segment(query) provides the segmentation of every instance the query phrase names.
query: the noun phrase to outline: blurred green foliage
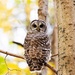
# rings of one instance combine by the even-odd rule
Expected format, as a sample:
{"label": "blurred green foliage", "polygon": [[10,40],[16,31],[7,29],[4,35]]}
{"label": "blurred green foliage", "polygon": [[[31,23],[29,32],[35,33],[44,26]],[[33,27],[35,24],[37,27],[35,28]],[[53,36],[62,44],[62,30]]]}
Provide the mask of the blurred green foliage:
{"label": "blurred green foliage", "polygon": [[[8,44],[9,41],[9,45],[8,47],[9,51],[14,52],[14,55],[16,51],[18,55],[19,54],[23,56],[24,53],[23,48],[19,47],[21,46],[14,45],[14,47],[11,41],[10,41],[14,35],[12,33],[14,32],[15,34],[18,27],[19,28],[22,26],[28,26],[30,22],[30,15],[33,9],[34,11],[36,7],[38,7],[38,0],[0,0],[0,30],[1,30],[0,34],[1,32],[0,37],[0,47],[2,47],[2,45],[4,50],[6,50],[8,49],[4,49],[4,48],[3,44],[3,42],[5,46],[6,45]],[[20,59],[14,58],[13,59],[12,58],[11,59],[9,57],[6,58],[10,60],[8,62],[8,60],[6,60],[7,61],[7,65],[6,66],[5,62],[4,58],[5,59],[4,54],[2,57],[0,54],[0,75],[5,75],[8,71],[7,66],[10,70],[11,69],[13,70],[8,72],[11,73],[8,75],[30,75],[30,72],[28,67],[22,68],[23,67],[22,63],[19,67],[19,63],[22,62],[26,62]],[[50,23],[54,25],[54,7],[52,6],[53,0],[49,0],[49,17]],[[53,75],[53,72],[52,71],[48,69],[48,75]],[[48,63],[51,65],[54,67],[55,67],[54,63]],[[22,25],[17,22],[21,21],[23,24],[24,25]],[[17,71],[12,69],[22,70],[21,71]],[[33,13],[32,18],[33,17],[35,17]],[[12,62],[11,60],[12,59],[12,60],[14,61]],[[5,39],[6,41],[6,42],[4,41]],[[35,75],[35,74],[36,73],[32,74]],[[32,12],[34,13],[36,12]],[[1,38],[2,36],[2,40]],[[15,52],[14,50],[15,48]],[[15,32],[14,31],[15,29]],[[8,39],[8,42],[7,41]],[[13,47],[10,47],[11,46]],[[12,50],[14,51],[11,51]]]}
{"label": "blurred green foliage", "polygon": [[7,66],[6,66],[4,58],[0,56],[0,75],[3,75],[7,70]]}

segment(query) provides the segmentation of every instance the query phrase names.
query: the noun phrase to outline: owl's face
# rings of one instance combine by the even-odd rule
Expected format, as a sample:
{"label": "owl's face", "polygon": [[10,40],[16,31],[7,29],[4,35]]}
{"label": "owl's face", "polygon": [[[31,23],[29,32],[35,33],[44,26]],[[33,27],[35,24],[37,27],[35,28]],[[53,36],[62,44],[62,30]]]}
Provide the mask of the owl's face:
{"label": "owl's face", "polygon": [[38,32],[46,32],[47,28],[46,23],[44,21],[40,20],[33,20],[30,25],[30,27],[31,31]]}

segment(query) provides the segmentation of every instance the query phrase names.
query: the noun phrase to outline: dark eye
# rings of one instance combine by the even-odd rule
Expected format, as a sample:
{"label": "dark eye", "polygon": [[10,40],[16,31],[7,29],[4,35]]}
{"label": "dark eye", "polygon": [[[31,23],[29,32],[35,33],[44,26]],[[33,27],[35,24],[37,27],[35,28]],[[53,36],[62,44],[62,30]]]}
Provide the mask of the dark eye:
{"label": "dark eye", "polygon": [[40,28],[43,28],[45,26],[42,24],[41,23]]}
{"label": "dark eye", "polygon": [[37,27],[36,24],[33,24],[33,27],[36,28]]}

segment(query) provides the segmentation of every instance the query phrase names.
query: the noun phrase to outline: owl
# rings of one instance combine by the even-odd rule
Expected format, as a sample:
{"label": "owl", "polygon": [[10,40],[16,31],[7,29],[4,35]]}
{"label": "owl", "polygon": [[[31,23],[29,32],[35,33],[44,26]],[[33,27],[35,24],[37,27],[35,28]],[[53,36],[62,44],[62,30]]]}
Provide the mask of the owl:
{"label": "owl", "polygon": [[43,66],[45,66],[44,62],[48,62],[49,61],[50,51],[50,42],[48,37],[46,33],[47,29],[46,23],[44,21],[40,20],[33,20],[30,24],[30,29],[27,34],[24,42],[25,55],[24,53],[25,57],[25,58],[27,62],[30,69],[30,71],[40,71],[41,70]]}

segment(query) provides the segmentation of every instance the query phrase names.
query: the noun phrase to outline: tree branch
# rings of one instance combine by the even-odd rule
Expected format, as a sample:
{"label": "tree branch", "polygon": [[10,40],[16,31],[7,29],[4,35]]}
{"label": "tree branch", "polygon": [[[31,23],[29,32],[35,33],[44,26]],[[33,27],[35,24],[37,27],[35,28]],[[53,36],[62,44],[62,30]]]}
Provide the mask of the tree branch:
{"label": "tree branch", "polygon": [[[22,56],[17,55],[12,53],[10,53],[6,51],[0,50],[0,53],[6,54],[12,56],[23,59],[25,58]],[[47,67],[53,71],[53,72],[57,74],[57,71],[47,63],[45,62],[44,62]]]}
{"label": "tree branch", "polygon": [[48,0],[38,0],[38,7],[39,5],[38,14],[38,18],[45,21],[46,22],[47,21],[48,11]]}
{"label": "tree branch", "polygon": [[24,47],[23,44],[22,44],[18,42],[12,41],[12,43],[19,45],[22,47]]}
{"label": "tree branch", "polygon": [[51,57],[51,58],[59,55],[57,54],[53,54]]}
{"label": "tree branch", "polygon": [[6,54],[12,56],[19,58],[24,59],[24,57],[14,54],[10,53],[6,51],[0,50],[0,53]]}
{"label": "tree branch", "polygon": [[47,63],[45,61],[45,65],[55,73],[57,74],[58,72],[52,67]]}

